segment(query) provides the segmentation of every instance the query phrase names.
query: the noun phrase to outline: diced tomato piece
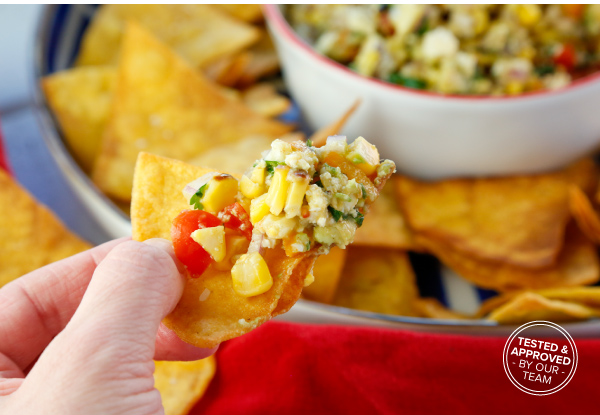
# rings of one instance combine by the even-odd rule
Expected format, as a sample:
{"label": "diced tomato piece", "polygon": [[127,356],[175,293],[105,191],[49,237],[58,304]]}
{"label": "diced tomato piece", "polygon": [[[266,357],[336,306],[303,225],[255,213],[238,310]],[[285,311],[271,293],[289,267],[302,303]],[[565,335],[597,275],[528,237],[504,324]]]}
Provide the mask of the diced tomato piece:
{"label": "diced tomato piece", "polygon": [[231,229],[238,231],[249,240],[251,240],[253,227],[248,214],[241,204],[236,202],[226,207],[219,213],[219,217],[222,221],[225,227]]}
{"label": "diced tomato piece", "polygon": [[197,278],[203,273],[213,260],[203,247],[196,242],[191,238],[191,234],[196,230],[202,228],[213,227],[221,225],[221,221],[214,215],[208,212],[200,210],[183,210],[174,220],[171,229],[171,236],[176,257],[185,265],[193,277]]}
{"label": "diced tomato piece", "polygon": [[576,61],[576,54],[573,46],[569,44],[564,44],[561,52],[557,54],[554,58],[554,62],[556,65],[560,65],[564,67],[567,71],[571,71],[575,67]]}

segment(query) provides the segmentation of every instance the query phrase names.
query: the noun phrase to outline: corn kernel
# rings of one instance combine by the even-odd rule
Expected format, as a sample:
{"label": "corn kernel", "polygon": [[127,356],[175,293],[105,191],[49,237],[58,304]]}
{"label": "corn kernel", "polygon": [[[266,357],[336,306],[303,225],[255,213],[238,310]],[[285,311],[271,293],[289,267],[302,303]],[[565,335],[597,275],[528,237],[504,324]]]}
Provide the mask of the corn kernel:
{"label": "corn kernel", "polygon": [[300,216],[302,204],[311,179],[307,176],[306,178],[299,179],[292,182],[288,192],[286,201],[285,205],[285,209],[286,217],[290,217]]}
{"label": "corn kernel", "polygon": [[264,186],[260,184],[253,182],[251,179],[244,175],[241,179],[239,185],[241,193],[246,197],[250,199],[253,199],[259,196],[265,192]]}
{"label": "corn kernel", "polygon": [[538,23],[541,18],[541,10],[538,4],[521,4],[519,5],[515,5],[516,9],[516,12],[520,22],[525,26],[530,27]]}
{"label": "corn kernel", "polygon": [[267,265],[262,256],[257,252],[245,254],[240,257],[231,270],[234,291],[243,296],[248,297],[259,295],[269,290],[274,283]]}
{"label": "corn kernel", "polygon": [[211,213],[218,213],[225,207],[230,205],[236,201],[235,198],[238,192],[238,180],[231,176],[223,173],[212,178],[208,183],[207,189],[201,201],[205,210]]}
{"label": "corn kernel", "polygon": [[259,184],[263,184],[265,183],[266,175],[266,169],[263,167],[257,167],[252,171],[250,179],[255,183]]}
{"label": "corn kernel", "polygon": [[274,172],[271,184],[267,194],[266,203],[269,205],[271,214],[278,215],[282,211],[285,205],[288,189],[290,184],[287,180],[287,176],[290,169],[286,166],[278,166]]}
{"label": "corn kernel", "polygon": [[510,95],[517,95],[523,92],[524,88],[524,84],[520,82],[516,81],[510,81],[506,86],[506,93]]}
{"label": "corn kernel", "polygon": [[191,238],[205,249],[216,262],[220,262],[224,259],[226,254],[225,231],[223,226],[215,226],[217,227],[204,228],[198,229],[190,234]]}
{"label": "corn kernel", "polygon": [[217,262],[214,266],[217,270],[224,271],[230,271],[232,267],[235,263],[240,254],[247,252],[249,244],[249,242],[244,236],[238,235],[226,229],[225,233],[226,253],[224,258],[221,262]]}
{"label": "corn kernel", "polygon": [[252,199],[250,207],[250,219],[253,225],[257,223],[262,219],[270,212],[270,208],[266,201],[268,194],[264,194],[255,199]]}

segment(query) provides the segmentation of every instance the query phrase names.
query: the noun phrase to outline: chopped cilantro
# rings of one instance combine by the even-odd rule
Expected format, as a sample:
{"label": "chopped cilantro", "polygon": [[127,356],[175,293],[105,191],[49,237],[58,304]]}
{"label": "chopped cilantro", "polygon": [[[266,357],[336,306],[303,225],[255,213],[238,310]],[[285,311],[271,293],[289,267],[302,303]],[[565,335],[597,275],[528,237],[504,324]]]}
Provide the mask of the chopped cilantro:
{"label": "chopped cilantro", "polygon": [[362,194],[362,198],[365,199],[367,198],[367,191],[365,186],[361,183],[360,183]]}
{"label": "chopped cilantro", "polygon": [[392,73],[389,77],[390,82],[410,88],[415,89],[425,89],[427,85],[425,81],[415,78],[405,76],[399,73]]}
{"label": "chopped cilantro", "polygon": [[306,247],[306,251],[309,251],[311,246],[310,239],[308,242],[307,240],[305,247]]}
{"label": "chopped cilantro", "polygon": [[362,213],[358,212],[356,217],[353,218],[356,223],[359,226],[357,227],[361,227],[363,223],[364,217],[364,216]]}
{"label": "chopped cilantro", "polygon": [[422,20],[416,31],[417,36],[421,36],[425,34],[429,29],[429,22],[426,18]]}
{"label": "chopped cilantro", "polygon": [[328,206],[328,210],[332,215],[335,221],[337,222],[341,219],[347,220],[350,219],[354,220],[358,227],[362,226],[363,220],[364,220],[364,216],[362,213],[358,212],[356,217],[349,215],[344,214],[330,206]]}
{"label": "chopped cilantro", "polygon": [[200,201],[204,195],[208,185],[208,183],[206,183],[198,189],[198,190],[190,199],[190,205],[193,205],[194,209],[200,210],[204,209],[203,205]]}
{"label": "chopped cilantro", "polygon": [[312,147],[313,145],[312,141],[311,139],[307,139],[307,142],[306,143],[308,147]]}
{"label": "chopped cilantro", "polygon": [[273,174],[274,172],[275,167],[276,167],[280,165],[284,165],[286,163],[275,161],[265,161],[266,165],[266,169],[269,174]]}
{"label": "chopped cilantro", "polygon": [[554,65],[548,64],[543,64],[535,68],[535,72],[540,76],[544,76],[555,73],[555,69]]}
{"label": "chopped cilantro", "polygon": [[335,221],[337,222],[344,217],[343,213],[337,210],[330,206],[328,206],[328,209],[329,211],[332,215]]}

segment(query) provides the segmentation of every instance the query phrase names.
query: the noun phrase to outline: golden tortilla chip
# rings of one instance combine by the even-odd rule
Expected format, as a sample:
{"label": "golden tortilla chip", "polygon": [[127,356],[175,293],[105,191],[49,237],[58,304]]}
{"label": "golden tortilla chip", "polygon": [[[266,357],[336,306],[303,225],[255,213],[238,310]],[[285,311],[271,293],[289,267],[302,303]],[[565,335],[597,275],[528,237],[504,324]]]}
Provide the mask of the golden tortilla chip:
{"label": "golden tortilla chip", "polygon": [[501,178],[457,179],[426,183],[405,177],[398,181],[397,188],[404,213],[410,227],[414,232],[427,238],[482,259],[500,261],[517,266],[534,268],[548,266],[554,263],[562,245],[565,226],[569,218],[568,201],[568,188],[571,181],[584,178],[589,170],[589,163],[583,162],[558,172],[544,174]]}
{"label": "golden tortilla chip", "polygon": [[[203,153],[199,156],[189,161],[190,164],[212,169],[226,171],[231,174],[236,174],[243,175],[253,163],[260,158],[263,151],[269,150],[273,139],[268,137],[258,135],[246,137],[236,142],[212,148]],[[297,140],[302,140],[304,137],[302,133],[289,133],[278,138],[291,143]]]}
{"label": "golden tortilla chip", "polygon": [[25,274],[51,263],[83,251],[89,249],[91,246],[70,232],[49,209],[39,203],[0,168],[0,287]]}
{"label": "golden tortilla chip", "polygon": [[570,210],[581,231],[592,241],[596,244],[600,244],[600,218],[591,203],[588,197],[579,187],[572,185],[569,192],[569,204]]}
{"label": "golden tortilla chip", "polygon": [[360,246],[377,246],[382,247],[416,251],[421,250],[417,245],[413,235],[407,224],[405,219],[397,203],[395,196],[395,191],[396,181],[400,179],[393,175],[382,190],[377,200],[370,206],[368,218],[356,232],[353,243]]}
{"label": "golden tortilla chip", "polygon": [[337,120],[332,123],[332,124],[325,126],[318,130],[309,138],[312,142],[314,147],[320,147],[326,144],[327,137],[338,134],[341,130],[348,120],[360,105],[361,101],[359,99]]}
{"label": "golden tortilla chip", "polygon": [[[221,342],[241,335],[257,327],[274,316],[287,311],[300,296],[305,277],[313,267],[315,255],[311,252],[288,258],[282,248],[266,249],[263,256],[273,277],[273,287],[263,294],[252,297],[245,297],[238,294],[233,290],[230,271],[219,271],[212,265],[203,273],[201,278],[188,278],[180,301],[176,307],[164,321],[165,325],[171,329],[183,340],[198,347],[213,347]],[[181,192],[186,184],[211,171],[203,168],[145,153],[140,153],[136,169],[131,210],[133,239],[141,241],[156,237],[169,239],[172,220],[183,210],[189,208],[187,201],[182,197]]]}
{"label": "golden tortilla chip", "polygon": [[260,4],[219,4],[215,6],[236,18],[246,22],[258,22],[262,20],[262,12]]}
{"label": "golden tortilla chip", "polygon": [[59,72],[43,78],[41,83],[49,105],[57,119],[64,134],[64,137],[74,156],[86,173],[90,173],[100,148],[102,135],[106,126],[109,115],[109,111],[116,81],[116,71],[115,67],[93,67],[77,68]]}
{"label": "golden tortilla chip", "polygon": [[340,306],[379,313],[395,315],[414,316],[418,315],[413,304],[418,297],[418,291],[415,280],[415,276],[407,254],[403,251],[377,248],[355,247],[349,247],[346,261],[333,304]]}
{"label": "golden tortilla chip", "polygon": [[347,251],[334,246],[328,254],[318,257],[313,268],[314,282],[303,289],[303,294],[308,299],[328,304],[332,302],[336,292],[343,270],[346,258]]}
{"label": "golden tortilla chip", "polygon": [[276,89],[273,84],[267,83],[259,83],[243,91],[242,96],[244,103],[255,112],[266,117],[275,117],[284,113],[290,108],[291,104],[290,100],[284,96],[277,93]]}
{"label": "golden tortilla chip", "polygon": [[230,17],[225,13],[209,5],[141,4],[112,4],[100,6],[83,38],[81,50],[76,65],[105,65],[116,64],[127,21],[136,21],[177,52],[195,68],[200,68],[222,56],[237,53],[258,40],[260,35],[259,29]]}
{"label": "golden tortilla chip", "polygon": [[[579,286],[575,287],[567,287],[544,289],[533,291],[536,294],[548,299],[565,301],[571,303],[576,303],[590,308],[596,310],[600,310],[600,287],[592,286]],[[482,317],[486,316],[492,311],[509,302],[522,292],[509,292],[493,297],[483,302],[476,315]]]}
{"label": "golden tortilla chip", "polygon": [[545,268],[533,269],[514,266],[506,263],[481,260],[436,240],[423,237],[417,237],[417,242],[439,258],[445,264],[466,279],[481,287],[501,291],[575,286],[595,283],[599,280],[600,268],[597,253],[594,246],[579,230],[576,226],[570,225],[567,229],[566,238],[563,249],[558,256],[556,265]]}
{"label": "golden tortilla chip", "polygon": [[434,298],[418,298],[413,303],[415,308],[420,316],[437,319],[445,319],[456,320],[469,319],[470,317],[461,313],[449,309],[436,299]]}
{"label": "golden tortilla chip", "polygon": [[229,87],[235,86],[245,71],[251,60],[251,54],[245,51],[235,55],[222,58],[207,67],[205,72],[210,79],[222,85]]}
{"label": "golden tortilla chip", "polygon": [[204,394],[216,372],[216,360],[214,355],[201,360],[188,362],[172,361],[155,361],[154,383],[156,388],[160,393],[165,415],[186,415]]}
{"label": "golden tortilla chip", "polygon": [[263,31],[260,40],[247,50],[250,55],[250,60],[245,68],[243,73],[237,83],[238,87],[246,87],[253,84],[261,78],[277,74],[280,68],[278,56],[273,43],[267,32]]}
{"label": "golden tortilla chip", "polygon": [[220,88],[207,80],[164,45],[136,24],[130,24],[124,38],[117,85],[109,122],[103,137],[102,150],[94,169],[93,178],[100,188],[110,195],[122,200],[130,200],[133,173],[137,154],[142,150],[182,160],[191,160],[210,148],[233,142],[250,135],[263,135],[274,139],[291,130],[290,126],[261,117],[240,103],[223,94]]}
{"label": "golden tortilla chip", "polygon": [[542,320],[556,322],[560,322],[585,320],[595,315],[594,310],[579,304],[556,300],[550,300],[540,295],[530,292],[526,292],[521,294],[492,312],[488,318],[501,324],[511,324],[515,325],[537,320]]}

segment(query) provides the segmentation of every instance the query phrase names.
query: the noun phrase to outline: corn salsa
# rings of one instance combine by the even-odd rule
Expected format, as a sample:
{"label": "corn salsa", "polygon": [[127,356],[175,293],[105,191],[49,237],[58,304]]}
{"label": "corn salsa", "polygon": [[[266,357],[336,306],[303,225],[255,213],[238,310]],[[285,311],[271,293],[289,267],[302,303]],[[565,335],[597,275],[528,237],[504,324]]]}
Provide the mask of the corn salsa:
{"label": "corn salsa", "polygon": [[[380,160],[378,149],[361,136],[349,144],[344,136],[330,136],[324,146],[318,148],[302,141],[290,143],[282,140],[274,140],[270,147],[239,180],[231,175],[211,172],[186,185],[182,192],[191,209],[183,211],[173,222],[172,234],[176,255],[190,271],[193,278],[199,278],[211,263],[220,270],[231,270],[234,291],[247,297],[259,295],[269,290],[274,282],[261,252],[281,246],[288,257],[311,251],[318,255],[327,253],[332,246],[344,248],[352,242],[356,229],[361,226],[370,204],[374,202],[386,181],[395,171],[395,164],[389,160]],[[305,284],[310,284],[314,278],[309,274]]]}
{"label": "corn salsa", "polygon": [[518,4],[506,5],[438,5],[416,4],[386,5],[314,5],[300,4],[287,6],[285,12],[287,19],[301,37],[314,46],[316,50],[364,76],[377,78],[406,87],[446,94],[485,95],[513,95],[542,90],[555,90],[567,86],[574,80],[597,70],[600,60],[600,5],[563,4],[559,5]]}

